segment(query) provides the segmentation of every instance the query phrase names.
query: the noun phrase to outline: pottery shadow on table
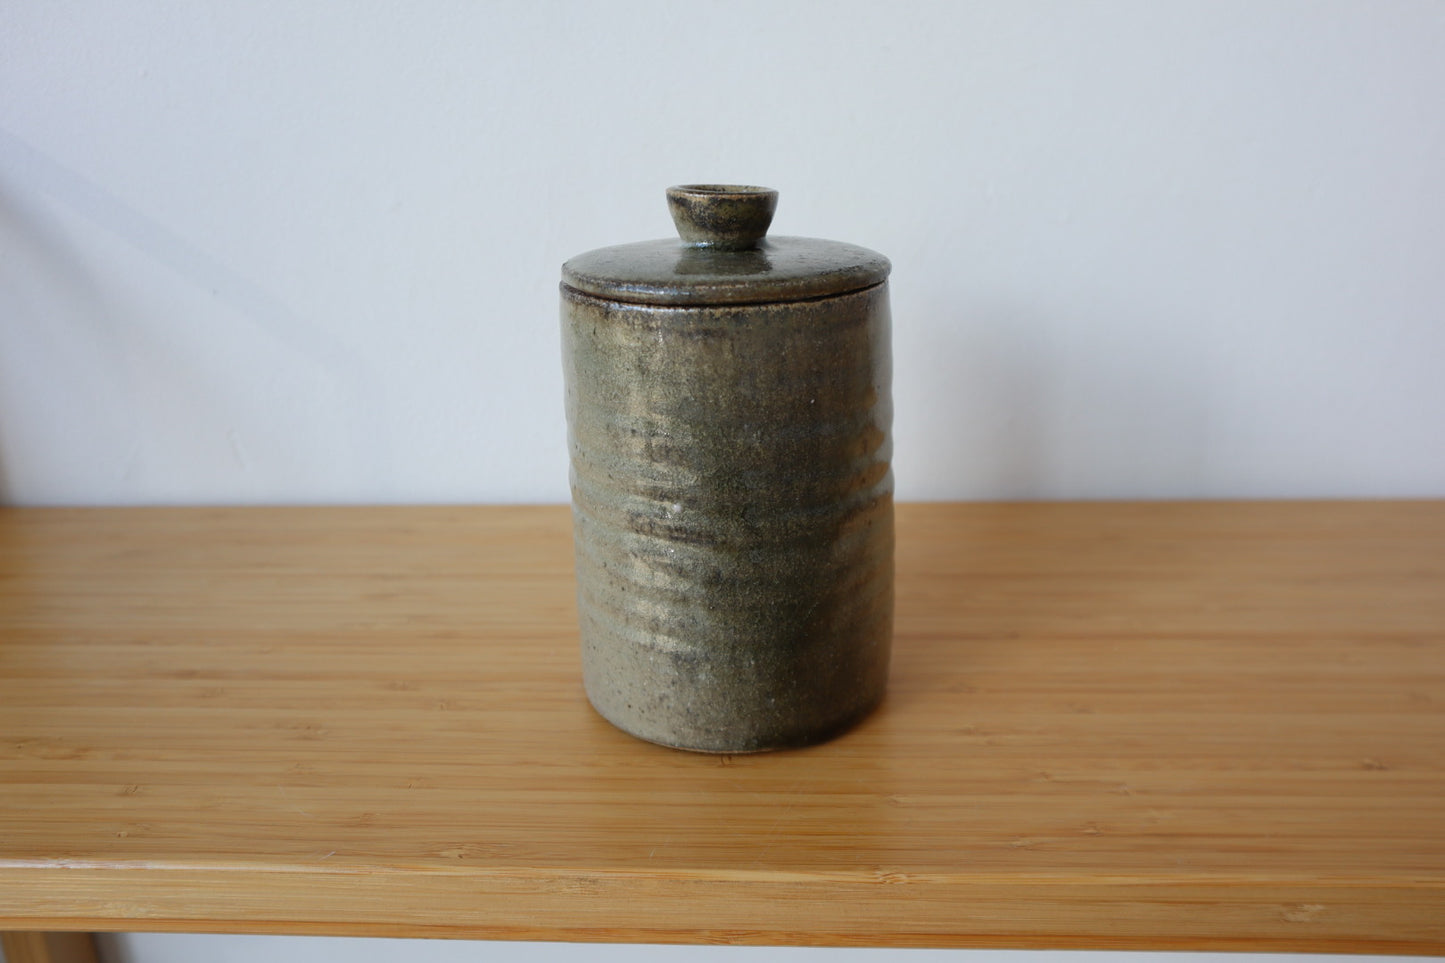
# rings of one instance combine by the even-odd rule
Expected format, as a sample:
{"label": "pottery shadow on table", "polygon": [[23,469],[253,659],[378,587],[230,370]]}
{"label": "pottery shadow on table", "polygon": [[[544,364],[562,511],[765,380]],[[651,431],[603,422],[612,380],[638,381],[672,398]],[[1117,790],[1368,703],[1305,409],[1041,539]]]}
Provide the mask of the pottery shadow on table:
{"label": "pottery shadow on table", "polygon": [[[878,712],[836,738],[810,747],[749,754],[712,754],[665,748],[629,736],[595,715],[578,728],[578,738],[590,749],[575,756],[581,763],[568,771],[576,792],[611,798],[621,777],[650,791],[635,794],[628,806],[585,806],[585,827],[591,838],[607,840],[613,857],[623,865],[652,871],[708,865],[732,865],[755,870],[793,868],[799,860],[815,865],[830,865],[842,872],[858,869],[858,839],[885,839],[911,816],[892,798],[906,754],[878,752],[878,740],[890,737],[876,728]],[[839,832],[837,795],[851,800],[846,832]],[[759,845],[759,834],[773,845]]]}

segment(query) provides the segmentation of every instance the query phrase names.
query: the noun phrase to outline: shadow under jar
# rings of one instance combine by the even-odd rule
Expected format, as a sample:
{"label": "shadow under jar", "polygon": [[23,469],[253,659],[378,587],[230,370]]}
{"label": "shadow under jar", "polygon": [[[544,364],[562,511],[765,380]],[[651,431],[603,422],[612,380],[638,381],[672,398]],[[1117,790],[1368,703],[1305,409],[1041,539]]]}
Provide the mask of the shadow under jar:
{"label": "shadow under jar", "polygon": [[893,517],[891,460],[891,363],[886,257],[858,246],[809,238],[765,237],[778,194],[757,186],[699,185],[670,188],[666,195],[681,238],[596,249],[562,266],[562,331],[584,684],[591,703],[607,720],[638,737],[676,748],[729,753],[800,746],[825,740],[857,722],[882,700],[887,676],[893,613]]}

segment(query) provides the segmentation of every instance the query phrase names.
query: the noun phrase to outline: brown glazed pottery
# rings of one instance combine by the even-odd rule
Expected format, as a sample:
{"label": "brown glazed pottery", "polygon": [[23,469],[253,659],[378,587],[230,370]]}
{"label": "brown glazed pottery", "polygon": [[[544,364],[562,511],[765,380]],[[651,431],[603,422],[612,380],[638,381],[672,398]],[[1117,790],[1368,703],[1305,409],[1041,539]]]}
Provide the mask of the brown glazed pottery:
{"label": "brown glazed pottery", "polygon": [[572,258],[562,267],[562,325],[579,611],[585,688],[594,707],[616,726],[643,739],[683,749],[729,753],[802,746],[839,734],[878,705],[886,684],[893,615],[893,519],[891,459],[891,360],[886,258],[858,246],[807,238],[766,237],[778,194],[765,188],[698,184],[666,191],[680,238],[609,247]]}

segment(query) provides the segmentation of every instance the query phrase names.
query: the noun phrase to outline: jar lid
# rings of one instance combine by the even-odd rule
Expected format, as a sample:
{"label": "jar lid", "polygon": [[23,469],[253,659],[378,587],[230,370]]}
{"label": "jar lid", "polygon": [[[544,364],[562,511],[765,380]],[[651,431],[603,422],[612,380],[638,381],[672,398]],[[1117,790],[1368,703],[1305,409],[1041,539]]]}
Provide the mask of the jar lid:
{"label": "jar lid", "polygon": [[568,260],[562,268],[563,283],[574,290],[611,300],[668,305],[744,304],[810,299],[847,293],[880,284],[887,278],[891,263],[880,254],[851,244],[809,238],[765,236],[777,203],[777,192],[768,188],[728,185],[687,185],[667,189],[667,200],[680,237],[614,246],[591,251]]}

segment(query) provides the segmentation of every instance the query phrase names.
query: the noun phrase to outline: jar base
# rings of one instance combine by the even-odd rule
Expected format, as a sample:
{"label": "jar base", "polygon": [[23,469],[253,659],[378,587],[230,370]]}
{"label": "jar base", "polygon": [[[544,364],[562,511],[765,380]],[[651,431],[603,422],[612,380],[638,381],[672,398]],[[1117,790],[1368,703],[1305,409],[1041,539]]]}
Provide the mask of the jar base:
{"label": "jar base", "polygon": [[700,744],[689,740],[671,739],[661,735],[641,732],[612,717],[598,705],[597,700],[588,692],[589,705],[606,721],[619,730],[639,740],[670,749],[712,755],[746,755],[808,748],[839,738],[858,726],[876,711],[882,704],[885,693],[881,688],[876,696],[851,713],[825,726],[806,731],[781,734],[775,739],[757,737],[740,744]]}

